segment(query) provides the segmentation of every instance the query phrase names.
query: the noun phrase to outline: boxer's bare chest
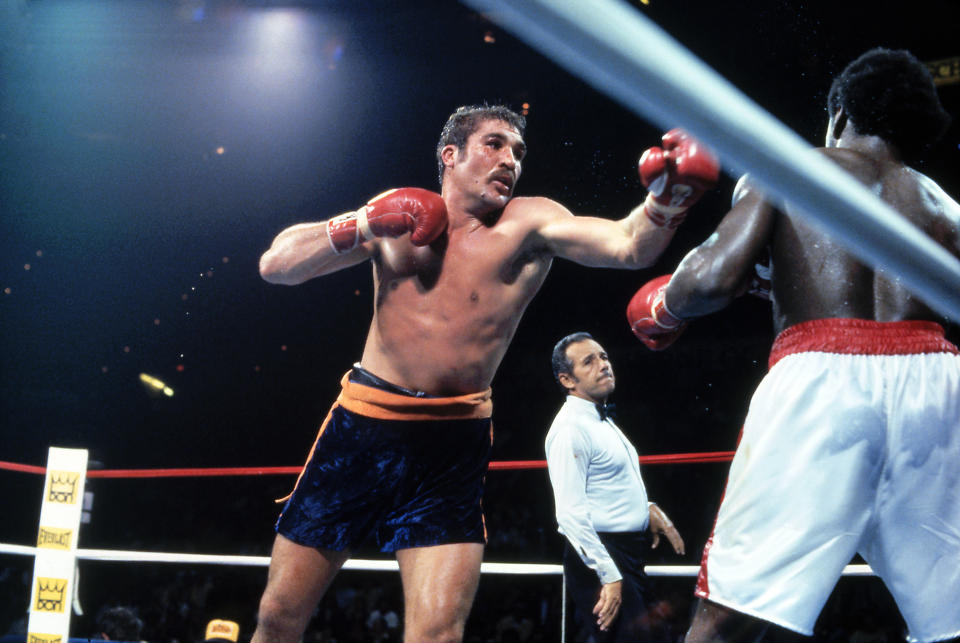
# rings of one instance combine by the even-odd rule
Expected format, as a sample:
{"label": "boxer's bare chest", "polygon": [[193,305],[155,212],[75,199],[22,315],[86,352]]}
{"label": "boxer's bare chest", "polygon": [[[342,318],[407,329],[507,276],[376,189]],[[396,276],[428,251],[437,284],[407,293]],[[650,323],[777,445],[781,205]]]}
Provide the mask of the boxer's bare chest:
{"label": "boxer's bare chest", "polygon": [[493,227],[462,227],[449,232],[428,247],[415,247],[402,240],[393,240],[383,245],[378,266],[380,288],[389,291],[402,288],[406,291],[412,290],[425,297],[431,297],[442,293],[444,297],[476,303],[482,298],[495,300],[531,297],[543,282],[550,265],[550,257],[545,249],[537,247],[524,227],[507,222]]}

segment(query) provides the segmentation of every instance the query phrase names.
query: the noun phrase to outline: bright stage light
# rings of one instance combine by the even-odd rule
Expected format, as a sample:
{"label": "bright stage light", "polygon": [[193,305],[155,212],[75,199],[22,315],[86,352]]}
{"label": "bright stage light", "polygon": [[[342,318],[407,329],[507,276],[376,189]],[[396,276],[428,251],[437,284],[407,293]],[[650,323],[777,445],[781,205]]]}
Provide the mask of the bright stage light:
{"label": "bright stage light", "polygon": [[293,59],[312,47],[308,25],[308,18],[301,10],[284,8],[275,8],[251,13],[249,25],[249,48],[251,53],[271,63]]}
{"label": "bright stage light", "polygon": [[315,76],[316,55],[315,18],[305,11],[294,8],[270,8],[250,11],[246,13],[244,26],[238,34],[238,45],[245,53],[240,63],[238,81],[248,88],[257,88],[265,108],[279,100],[287,100],[298,93],[298,88],[310,84],[303,81]]}

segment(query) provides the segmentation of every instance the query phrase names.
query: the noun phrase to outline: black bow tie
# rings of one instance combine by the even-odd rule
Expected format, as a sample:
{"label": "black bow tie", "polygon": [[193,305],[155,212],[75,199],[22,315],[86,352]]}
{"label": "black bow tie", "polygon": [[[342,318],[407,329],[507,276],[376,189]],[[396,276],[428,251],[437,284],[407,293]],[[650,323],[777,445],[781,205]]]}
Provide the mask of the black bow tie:
{"label": "black bow tie", "polygon": [[614,404],[610,403],[596,403],[595,406],[599,414],[601,420],[614,419],[616,412],[616,408]]}

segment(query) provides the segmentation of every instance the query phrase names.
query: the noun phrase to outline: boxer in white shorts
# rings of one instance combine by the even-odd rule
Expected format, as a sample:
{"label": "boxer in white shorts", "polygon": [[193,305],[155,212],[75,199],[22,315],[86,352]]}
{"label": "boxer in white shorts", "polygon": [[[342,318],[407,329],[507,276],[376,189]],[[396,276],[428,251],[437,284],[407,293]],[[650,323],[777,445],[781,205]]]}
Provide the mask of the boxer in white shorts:
{"label": "boxer in white shorts", "polygon": [[697,589],[697,596],[810,636],[815,622],[843,569],[859,552],[891,590],[912,633],[922,640],[934,640],[956,627],[957,596],[942,589],[960,586],[960,497],[960,357],[939,326],[928,322],[875,322],[847,319],[827,319],[801,323],[780,334],[771,353],[770,371],[754,394],[713,533],[704,554]]}
{"label": "boxer in white shorts", "polygon": [[[768,372],[752,400],[713,533],[705,548],[696,592],[700,598],[685,643],[759,640],[771,623],[808,636],[842,570],[860,552],[891,592],[915,641],[960,641],[960,358],[940,323],[955,330],[891,275],[865,265],[787,204],[771,203],[745,176],[735,190],[733,207],[708,240],[687,254],[674,273],[651,281],[639,290],[627,308],[632,330],[648,347],[660,351],[677,339],[689,320],[719,310],[747,291],[771,299],[776,337]],[[827,144],[818,151],[859,180],[956,257],[960,257],[960,206],[930,179],[908,166],[942,135],[948,123],[927,68],[908,52],[873,49],[854,61],[835,80],[829,94]]]}

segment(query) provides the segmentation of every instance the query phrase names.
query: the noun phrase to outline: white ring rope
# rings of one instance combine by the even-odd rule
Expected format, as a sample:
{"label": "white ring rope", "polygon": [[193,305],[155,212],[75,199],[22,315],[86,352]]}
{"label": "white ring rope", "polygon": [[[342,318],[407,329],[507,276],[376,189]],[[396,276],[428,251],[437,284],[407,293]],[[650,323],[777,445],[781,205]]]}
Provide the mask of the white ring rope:
{"label": "white ring rope", "polygon": [[901,277],[906,285],[936,311],[960,321],[960,262],[846,173],[836,171],[835,165],[683,47],[634,8],[619,0],[461,0],[494,20],[591,85],[664,128],[683,127],[718,151],[724,163],[742,172],[748,171],[768,192],[795,205],[844,244],[851,252],[873,267],[881,267]]}
{"label": "white ring rope", "polygon": [[[244,566],[269,566],[270,558],[265,556],[218,555],[90,549],[81,549],[76,552],[77,559],[110,562],[129,562],[230,565]],[[563,573],[562,565],[483,562],[480,572],[490,574],[543,575],[559,575]],[[650,576],[675,577],[696,577],[700,567],[689,565],[652,565],[645,567],[645,572]],[[343,566],[343,570],[396,571],[400,568],[395,560],[373,560],[349,559]],[[36,554],[36,547],[0,543],[0,554],[8,554],[32,556]],[[843,576],[872,576],[873,572],[867,564],[853,564],[845,567]]]}

